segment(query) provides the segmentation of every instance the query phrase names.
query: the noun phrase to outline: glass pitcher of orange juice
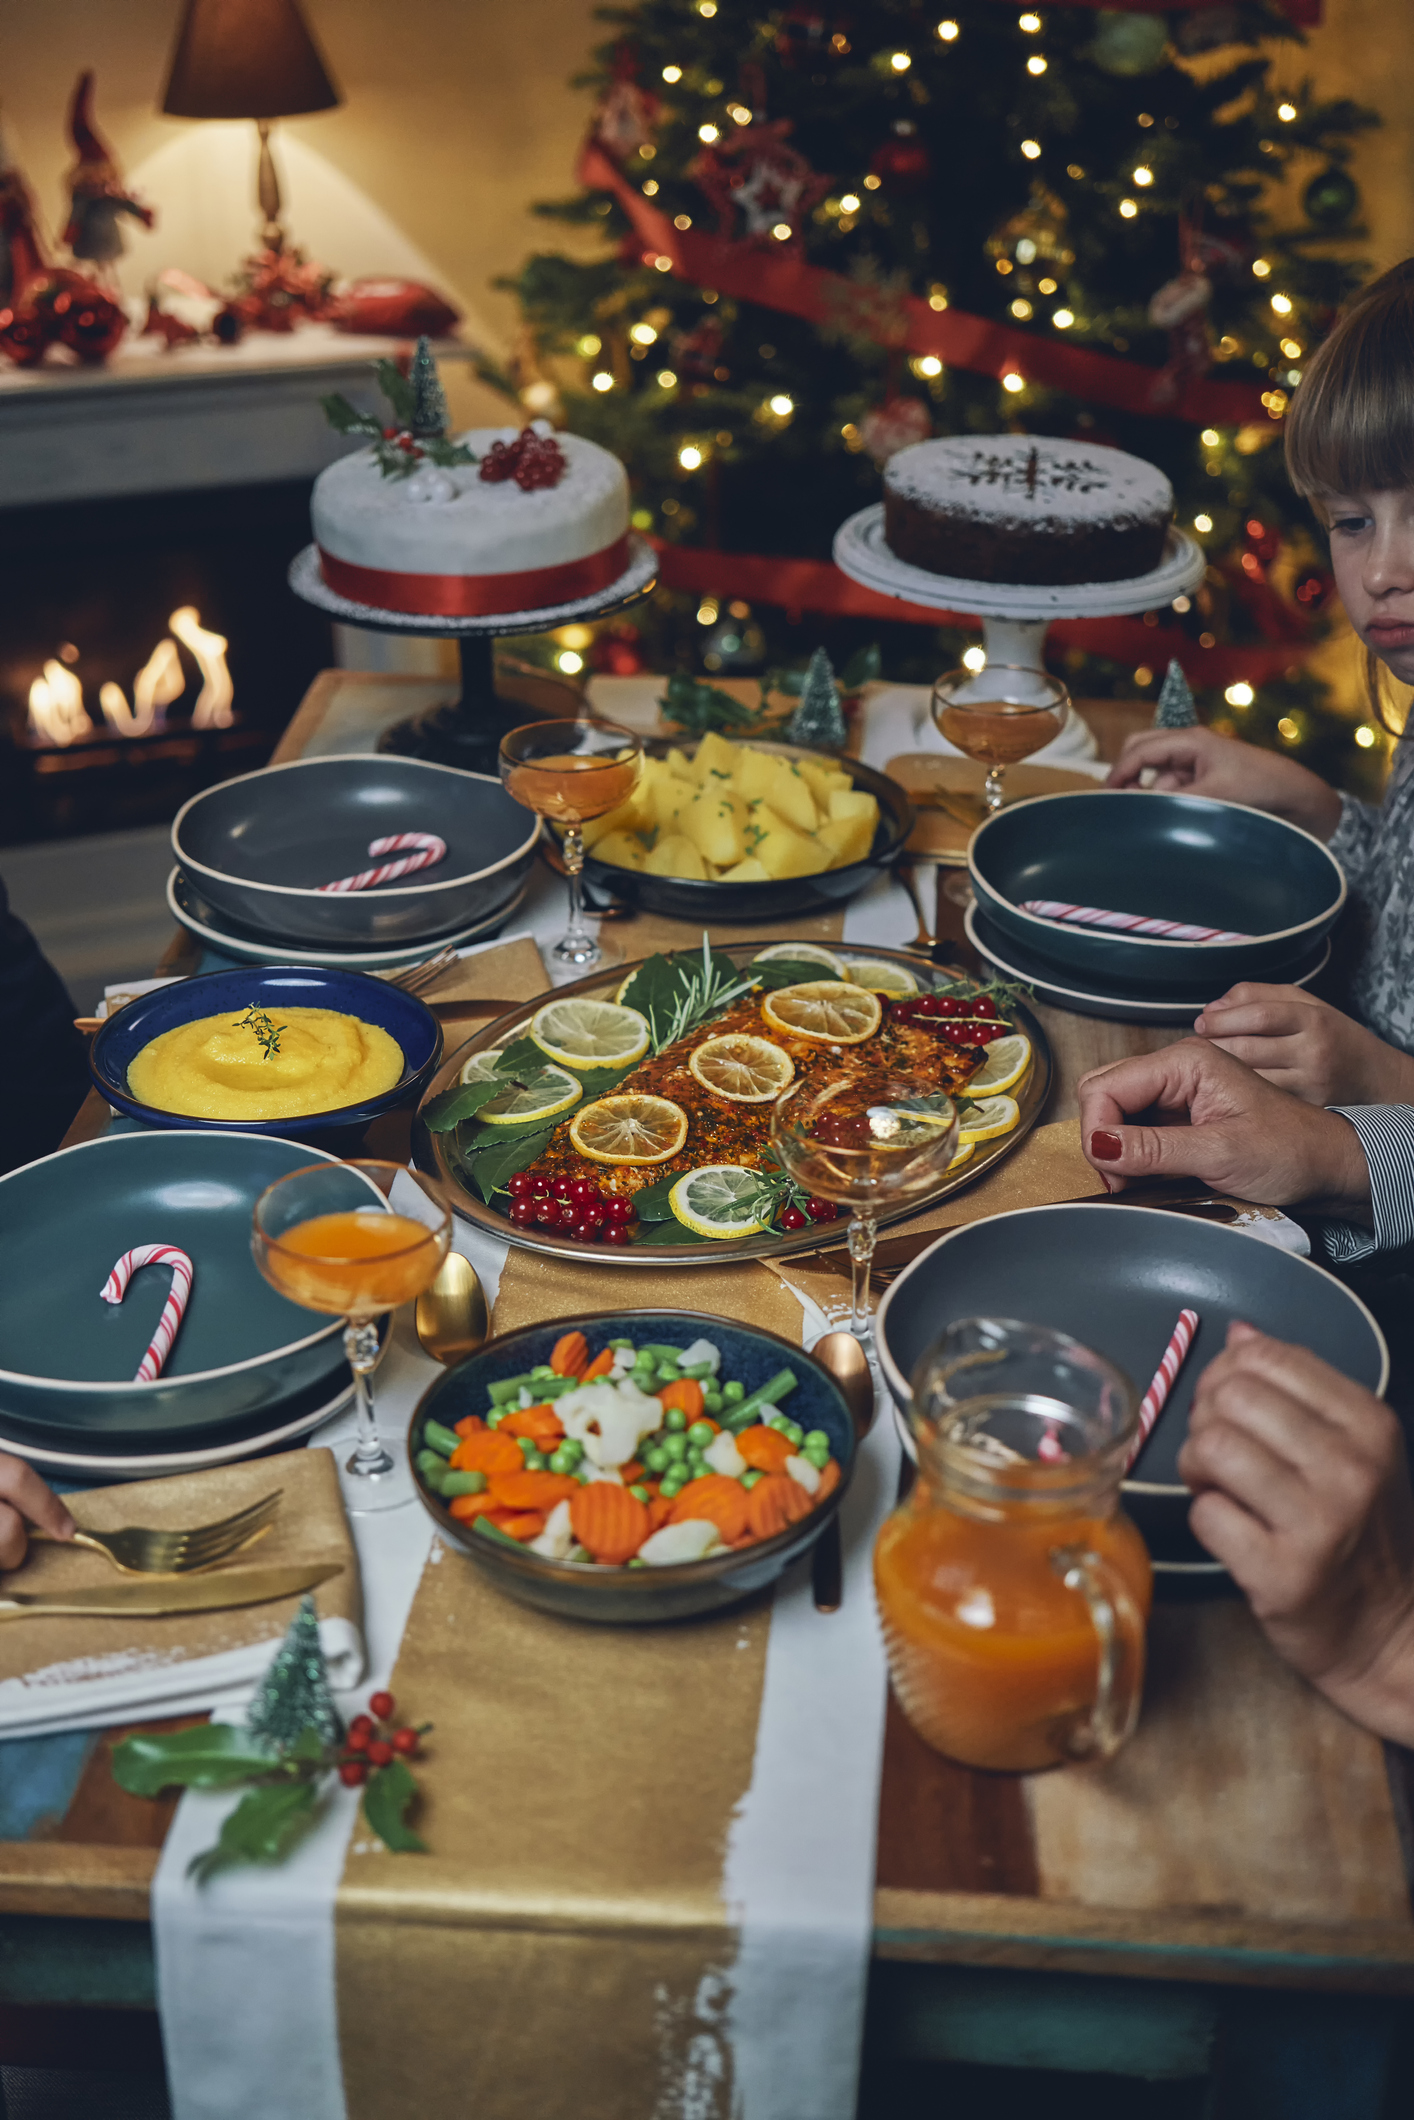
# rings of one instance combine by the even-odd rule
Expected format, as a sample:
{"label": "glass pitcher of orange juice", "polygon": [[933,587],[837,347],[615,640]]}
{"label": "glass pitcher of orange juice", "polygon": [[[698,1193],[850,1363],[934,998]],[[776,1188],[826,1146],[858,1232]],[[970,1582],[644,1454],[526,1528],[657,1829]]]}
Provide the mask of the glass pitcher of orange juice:
{"label": "glass pitcher of orange juice", "polygon": [[1142,1537],[1118,1507],[1119,1489],[1138,1416],[1134,1391],[1126,1378],[1102,1358],[1062,1334],[1007,1319],[974,1319],[957,1323],[924,1355],[915,1374],[911,1419],[919,1450],[920,1478],[880,1532],[875,1553],[876,1590],[893,1686],[909,1721],[934,1749],[975,1768],[1021,1772],[1112,1756],[1133,1731],[1140,1704],[1152,1572]]}

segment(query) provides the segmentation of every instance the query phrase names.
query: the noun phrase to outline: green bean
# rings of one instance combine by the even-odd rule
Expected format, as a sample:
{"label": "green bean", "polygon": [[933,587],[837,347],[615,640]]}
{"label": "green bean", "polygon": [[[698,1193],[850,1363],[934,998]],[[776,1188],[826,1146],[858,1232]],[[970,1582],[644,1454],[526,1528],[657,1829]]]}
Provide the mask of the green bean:
{"label": "green bean", "polygon": [[500,1407],[513,1405],[523,1387],[528,1387],[532,1381],[532,1376],[529,1372],[491,1383],[488,1387],[488,1393],[493,1405]]}
{"label": "green bean", "polygon": [[610,1350],[627,1350],[634,1354],[634,1344],[631,1340],[624,1338],[616,1338],[609,1341],[607,1345]]}
{"label": "green bean", "polygon": [[442,1474],[439,1490],[444,1499],[462,1495],[479,1494],[485,1492],[488,1484],[486,1475],[480,1471],[470,1470],[447,1470]]}
{"label": "green bean", "polygon": [[524,1550],[522,1542],[512,1538],[498,1527],[490,1523],[486,1515],[482,1514],[476,1517],[474,1525],[475,1532],[517,1550]]}
{"label": "green bean", "polygon": [[521,1389],[531,1389],[534,1403],[544,1403],[578,1387],[578,1379],[570,1377],[559,1377],[550,1373],[539,1375],[527,1374],[493,1383],[488,1387],[489,1395],[494,1406],[506,1411],[513,1411]]}
{"label": "green bean", "polygon": [[680,1368],[679,1373],[682,1377],[699,1381],[712,1376],[716,1373],[714,1363],[703,1361]]}
{"label": "green bean", "polygon": [[538,1364],[533,1366],[530,1376],[532,1381],[543,1378],[555,1376],[557,1373],[550,1364]]}
{"label": "green bean", "polygon": [[682,1372],[676,1364],[660,1363],[655,1372],[657,1386],[662,1387],[681,1380]]}
{"label": "green bean", "polygon": [[649,1501],[650,1497],[647,1489],[639,1484],[634,1484],[628,1490],[635,1499],[646,1505]]}
{"label": "green bean", "polygon": [[683,1352],[681,1348],[653,1343],[649,1343],[640,1349],[639,1353],[653,1358],[656,1362],[671,1361],[676,1363]]}
{"label": "green bean", "polygon": [[446,1462],[442,1455],[430,1449],[421,1449],[416,1455],[414,1462],[417,1470],[429,1478],[434,1474],[439,1476],[447,1469]]}
{"label": "green bean", "polygon": [[435,1420],[429,1419],[424,1423],[423,1434],[424,1443],[437,1451],[444,1457],[450,1457],[459,1446],[461,1439],[458,1435]]}
{"label": "green bean", "polygon": [[735,1434],[758,1418],[763,1407],[770,1406],[796,1388],[798,1379],[794,1371],[787,1368],[778,1372],[748,1397],[744,1399],[728,1413],[726,1424]]}

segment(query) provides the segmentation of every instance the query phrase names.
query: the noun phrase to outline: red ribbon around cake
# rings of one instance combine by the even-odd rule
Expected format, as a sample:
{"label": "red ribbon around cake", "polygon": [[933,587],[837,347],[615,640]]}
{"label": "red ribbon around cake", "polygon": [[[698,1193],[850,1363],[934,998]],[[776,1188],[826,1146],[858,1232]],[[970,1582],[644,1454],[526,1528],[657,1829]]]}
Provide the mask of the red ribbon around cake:
{"label": "red ribbon around cake", "polygon": [[627,535],[583,558],[544,567],[490,575],[438,574],[371,568],[340,559],[319,547],[321,571],[329,588],[351,600],[375,608],[439,617],[480,617],[539,610],[601,593],[619,579],[630,563]]}

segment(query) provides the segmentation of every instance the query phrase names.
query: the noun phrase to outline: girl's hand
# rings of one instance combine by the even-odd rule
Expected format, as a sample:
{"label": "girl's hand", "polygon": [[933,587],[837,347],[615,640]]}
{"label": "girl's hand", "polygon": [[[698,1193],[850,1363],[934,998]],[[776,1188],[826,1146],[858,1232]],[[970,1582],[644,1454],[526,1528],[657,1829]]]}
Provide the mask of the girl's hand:
{"label": "girl's hand", "polygon": [[1263,1076],[1265,1080],[1314,1106],[1414,1103],[1414,1061],[1344,1014],[1299,988],[1242,982],[1204,1010],[1195,1023],[1195,1032]]}
{"label": "girl's hand", "polygon": [[1320,778],[1295,762],[1197,726],[1174,731],[1152,730],[1128,738],[1106,784],[1113,788],[1137,787],[1145,768],[1154,770],[1154,789],[1185,792],[1264,809],[1328,841],[1340,820],[1340,796]]}
{"label": "girl's hand", "polygon": [[64,1540],[72,1536],[75,1526],[68,1510],[36,1473],[20,1459],[0,1453],[0,1569],[16,1569],[23,1563],[27,1549],[26,1522],[30,1523]]}
{"label": "girl's hand", "polygon": [[1399,1424],[1383,1402],[1310,1353],[1233,1323],[1225,1350],[1206,1367],[1198,1382],[1178,1471],[1195,1496],[1189,1520],[1196,1537],[1232,1573],[1277,1652],[1358,1723],[1403,1744],[1414,1742],[1414,1503]]}

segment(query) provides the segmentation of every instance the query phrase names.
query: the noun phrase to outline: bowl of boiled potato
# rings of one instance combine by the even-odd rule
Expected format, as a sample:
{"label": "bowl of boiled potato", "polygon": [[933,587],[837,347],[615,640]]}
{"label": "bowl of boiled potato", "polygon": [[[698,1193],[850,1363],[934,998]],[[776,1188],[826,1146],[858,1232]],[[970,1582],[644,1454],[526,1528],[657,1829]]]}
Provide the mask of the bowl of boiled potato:
{"label": "bowl of boiled potato", "polygon": [[695,744],[647,743],[639,781],[627,802],[583,827],[589,887],[644,909],[687,920],[765,919],[831,907],[851,897],[899,857],[913,826],[913,812],[904,789],[884,775],[857,762],[767,741],[735,742],[711,732]]}

